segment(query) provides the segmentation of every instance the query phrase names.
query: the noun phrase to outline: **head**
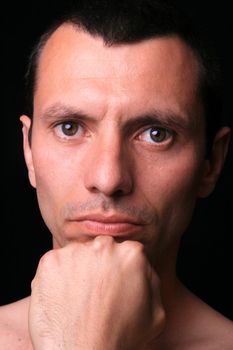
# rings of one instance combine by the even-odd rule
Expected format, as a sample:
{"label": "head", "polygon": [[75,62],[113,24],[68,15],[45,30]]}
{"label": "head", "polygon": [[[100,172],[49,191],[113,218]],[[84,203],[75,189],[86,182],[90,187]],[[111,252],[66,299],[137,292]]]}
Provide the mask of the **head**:
{"label": "head", "polygon": [[174,9],[159,1],[102,1],[82,1],[44,34],[32,55],[28,73],[30,103],[29,116],[22,116],[24,136],[24,150],[31,183],[36,189],[42,215],[53,235],[55,247],[61,247],[73,240],[89,239],[98,234],[109,234],[120,240],[131,239],[142,241],[150,259],[158,259],[170,249],[175,252],[181,236],[189,223],[197,197],[206,197],[213,190],[223,164],[229,137],[229,129],[221,125],[221,94],[217,68],[208,51],[187,21],[182,19]]}

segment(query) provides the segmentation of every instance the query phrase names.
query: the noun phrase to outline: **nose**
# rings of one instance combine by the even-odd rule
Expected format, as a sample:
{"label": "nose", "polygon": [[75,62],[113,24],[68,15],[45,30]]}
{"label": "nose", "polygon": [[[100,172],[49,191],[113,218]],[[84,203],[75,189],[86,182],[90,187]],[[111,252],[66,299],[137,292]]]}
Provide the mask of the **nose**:
{"label": "nose", "polygon": [[132,163],[130,160],[129,153],[126,148],[126,147],[120,138],[116,136],[117,137],[112,137],[102,138],[102,140],[98,140],[92,144],[88,152],[87,161],[85,167],[85,186],[89,191],[102,194],[109,197],[123,196],[131,193],[133,186],[133,174]]}

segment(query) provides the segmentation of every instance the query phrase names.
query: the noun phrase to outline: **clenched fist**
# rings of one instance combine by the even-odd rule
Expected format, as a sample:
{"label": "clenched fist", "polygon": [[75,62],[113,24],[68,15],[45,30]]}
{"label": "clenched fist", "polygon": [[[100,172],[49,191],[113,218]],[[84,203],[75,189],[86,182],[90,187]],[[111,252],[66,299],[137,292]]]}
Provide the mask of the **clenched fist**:
{"label": "clenched fist", "polygon": [[32,283],[32,291],[29,314],[29,327],[33,345],[35,350],[55,350],[59,349],[66,350],[130,350],[141,349],[149,341],[159,335],[163,329],[165,317],[160,298],[158,277],[146,258],[142,245],[134,241],[125,241],[119,244],[110,236],[99,236],[85,243],[72,243],[63,248],[50,251],[43,256],[39,264],[36,275]]}

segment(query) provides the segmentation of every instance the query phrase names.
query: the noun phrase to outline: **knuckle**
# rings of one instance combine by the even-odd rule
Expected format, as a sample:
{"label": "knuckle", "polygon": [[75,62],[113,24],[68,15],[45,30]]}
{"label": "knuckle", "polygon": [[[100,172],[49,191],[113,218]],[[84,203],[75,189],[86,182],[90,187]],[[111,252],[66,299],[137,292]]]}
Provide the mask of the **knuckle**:
{"label": "knuckle", "polygon": [[36,284],[36,281],[35,276],[31,282],[31,290],[33,290]]}
{"label": "knuckle", "polygon": [[145,255],[144,248],[143,244],[133,241],[123,242],[124,246],[124,249],[122,249],[123,260],[126,265],[130,266],[138,271],[146,271],[148,263],[147,259]]}
{"label": "knuckle", "polygon": [[124,247],[130,251],[132,251],[136,253],[140,253],[144,252],[144,248],[143,244],[137,241],[132,241],[128,240],[122,243],[124,246]]}
{"label": "knuckle", "polygon": [[134,241],[126,241],[122,244],[124,244],[124,251],[128,258],[133,260],[135,259],[139,262],[144,260],[145,259],[144,250],[144,246],[140,242]]}
{"label": "knuckle", "polygon": [[144,251],[144,247],[143,244],[137,241],[132,241],[126,240],[128,241],[124,241],[123,244],[124,245],[129,248],[132,249],[134,249],[136,251]]}
{"label": "knuckle", "polygon": [[38,268],[40,269],[41,268],[46,268],[46,267],[51,265],[53,263],[54,259],[54,250],[49,250],[51,251],[46,252],[41,258],[39,262]]}
{"label": "knuckle", "polygon": [[100,236],[96,236],[93,241],[93,249],[96,251],[100,251],[112,245],[114,241],[113,237],[109,236],[101,235]]}

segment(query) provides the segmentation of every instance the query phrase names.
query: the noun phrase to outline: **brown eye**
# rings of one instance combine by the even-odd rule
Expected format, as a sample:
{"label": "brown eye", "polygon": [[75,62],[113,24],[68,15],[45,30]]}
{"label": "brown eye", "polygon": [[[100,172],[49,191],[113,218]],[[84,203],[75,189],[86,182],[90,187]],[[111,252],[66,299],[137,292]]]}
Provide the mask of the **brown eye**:
{"label": "brown eye", "polygon": [[79,140],[86,135],[85,129],[84,128],[79,122],[73,121],[63,121],[54,126],[54,131],[57,136],[61,139],[66,140]]}
{"label": "brown eye", "polygon": [[172,138],[173,134],[173,132],[168,129],[161,127],[154,126],[145,130],[139,135],[139,139],[145,142],[152,144],[157,144],[162,143]]}
{"label": "brown eye", "polygon": [[64,135],[69,136],[73,136],[77,133],[79,129],[79,125],[77,123],[71,122],[65,122],[67,123],[62,123],[61,125],[62,133],[63,131]]}
{"label": "brown eye", "polygon": [[152,140],[157,143],[159,143],[165,141],[169,135],[168,130],[167,130],[163,128],[154,127],[150,129],[150,136],[151,140]]}

